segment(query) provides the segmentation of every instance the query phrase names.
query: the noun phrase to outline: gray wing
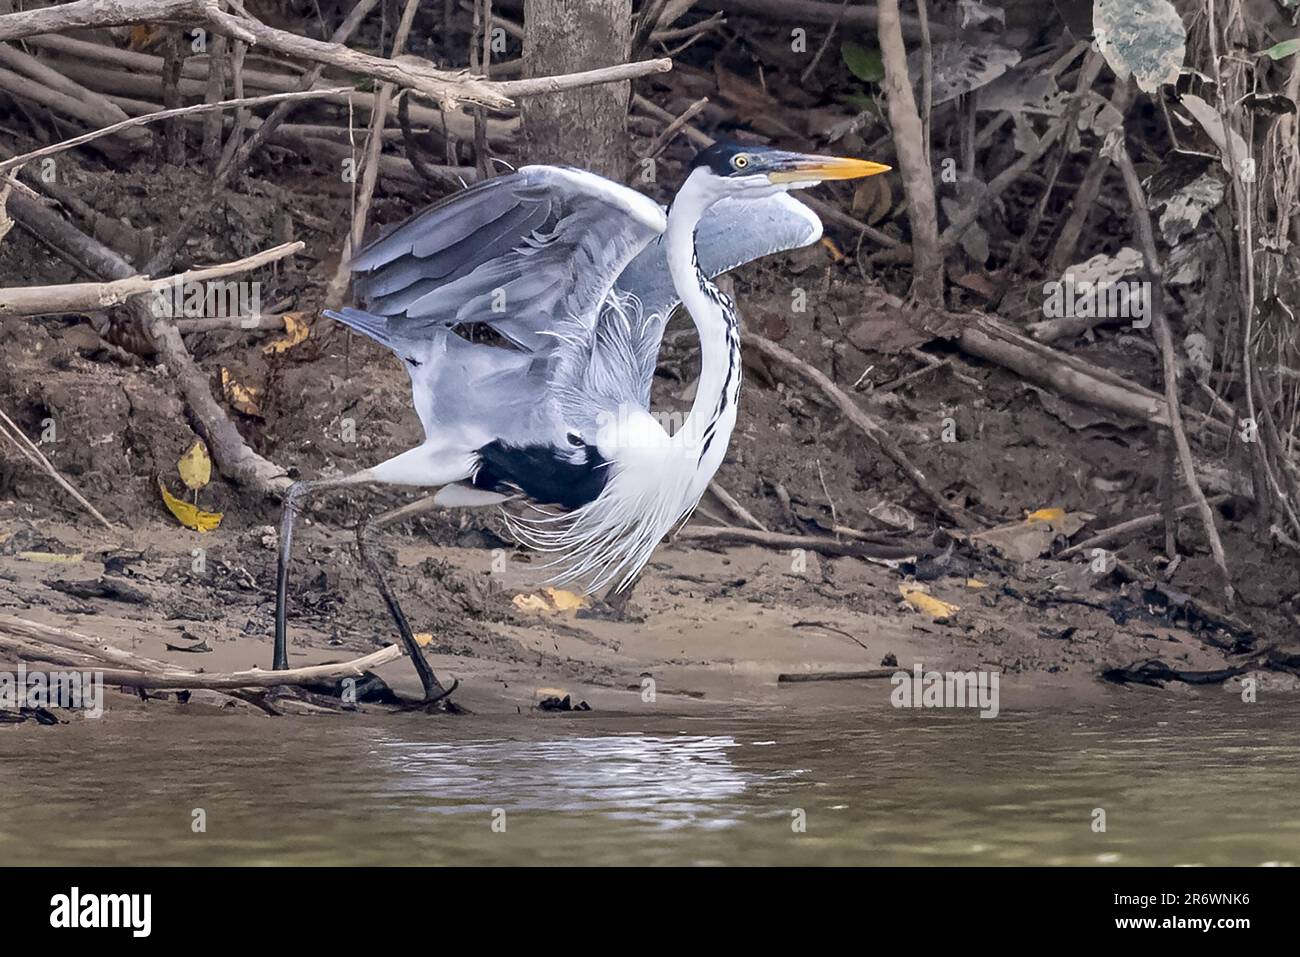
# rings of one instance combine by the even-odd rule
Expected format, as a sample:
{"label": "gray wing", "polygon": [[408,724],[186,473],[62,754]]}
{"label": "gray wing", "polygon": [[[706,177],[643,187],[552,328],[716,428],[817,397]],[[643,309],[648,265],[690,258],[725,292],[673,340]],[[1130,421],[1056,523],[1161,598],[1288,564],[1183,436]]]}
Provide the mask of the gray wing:
{"label": "gray wing", "polygon": [[[758,199],[724,199],[713,206],[697,228],[696,236],[697,257],[701,269],[710,279],[767,255],[810,245],[822,236],[822,222],[807,206],[786,193]],[[644,409],[649,407],[651,382],[666,324],[680,301],[669,273],[664,245],[656,240],[644,248],[623,271],[615,285],[615,292],[636,297],[641,307],[640,322],[631,323],[630,340],[623,342],[624,317],[606,304],[593,348],[604,353],[593,357],[593,367],[615,364],[623,368],[616,376],[634,384],[634,397]]]}
{"label": "gray wing", "polygon": [[601,302],[624,267],[666,224],[662,210],[648,197],[590,173],[568,168],[533,166],[479,184],[434,205],[359,251],[353,260],[354,290],[364,310],[347,310],[335,317],[384,342],[422,342],[441,327],[486,324],[519,348],[534,353],[550,352],[566,339],[580,341],[593,333]]}

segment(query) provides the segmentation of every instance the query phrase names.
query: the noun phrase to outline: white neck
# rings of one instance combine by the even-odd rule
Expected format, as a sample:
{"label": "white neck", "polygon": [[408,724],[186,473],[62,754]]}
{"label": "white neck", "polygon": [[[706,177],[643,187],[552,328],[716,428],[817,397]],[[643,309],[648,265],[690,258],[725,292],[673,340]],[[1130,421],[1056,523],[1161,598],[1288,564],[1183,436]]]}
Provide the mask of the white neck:
{"label": "white neck", "polygon": [[690,414],[674,437],[674,445],[699,454],[708,439],[702,478],[706,486],[725,453],[735,419],[740,372],[738,338],[733,319],[716,298],[722,295],[698,271],[695,254],[695,229],[711,201],[704,187],[697,179],[688,179],[671,206],[665,238],[670,274],[677,292],[696,327],[701,347],[701,370]]}

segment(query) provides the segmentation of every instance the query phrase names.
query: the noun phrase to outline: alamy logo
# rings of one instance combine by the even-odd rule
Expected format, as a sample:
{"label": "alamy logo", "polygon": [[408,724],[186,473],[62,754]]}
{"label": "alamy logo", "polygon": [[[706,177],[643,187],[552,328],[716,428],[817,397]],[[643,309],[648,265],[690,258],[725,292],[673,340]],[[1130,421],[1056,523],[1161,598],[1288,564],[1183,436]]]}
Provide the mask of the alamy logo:
{"label": "alamy logo", "polygon": [[1061,281],[1049,281],[1043,285],[1044,315],[1049,318],[1132,319],[1132,329],[1146,329],[1151,323],[1151,285],[1144,281],[1118,281],[1077,278],[1068,272]]}
{"label": "alamy logo", "polygon": [[75,885],[68,894],[56,894],[51,899],[50,925],[54,928],[129,928],[136,938],[149,937],[151,930],[151,894],[82,894]]}
{"label": "alamy logo", "polygon": [[905,671],[896,672],[890,678],[893,689],[890,696],[891,704],[897,708],[979,708],[981,718],[995,718],[999,712],[1000,672],[925,672],[922,665],[918,663],[911,674]]}
{"label": "alamy logo", "polygon": [[210,280],[205,282],[186,282],[177,277],[172,281],[152,292],[151,312],[159,318],[240,318],[255,325],[261,315],[260,282]]}
{"label": "alamy logo", "polygon": [[37,670],[30,671],[21,662],[16,672],[0,671],[0,709],[11,710],[32,708],[85,709],[87,717],[98,718],[103,714],[103,673],[98,671],[91,672],[63,671],[46,672]]}

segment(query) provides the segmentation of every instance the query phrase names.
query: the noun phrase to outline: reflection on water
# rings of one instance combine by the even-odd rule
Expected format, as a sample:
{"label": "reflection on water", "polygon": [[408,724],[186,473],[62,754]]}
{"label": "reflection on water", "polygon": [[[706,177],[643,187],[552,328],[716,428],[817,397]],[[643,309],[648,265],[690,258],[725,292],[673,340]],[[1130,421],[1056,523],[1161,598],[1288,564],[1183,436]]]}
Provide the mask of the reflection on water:
{"label": "reflection on water", "polygon": [[742,796],[755,776],[738,771],[729,760],[727,750],[738,747],[733,737],[684,735],[672,738],[626,734],[536,741],[478,741],[459,744],[415,742],[390,736],[377,749],[378,756],[391,766],[393,789],[430,799],[430,811],[485,813],[502,806],[503,794],[516,796],[508,802],[510,811],[583,812],[666,827],[723,827],[738,822],[730,800]]}
{"label": "reflection on water", "polygon": [[[269,863],[948,864],[1251,864],[1300,862],[1300,792],[1295,786],[1300,747],[1300,708],[1281,704],[1244,706],[1232,699],[1188,702],[1126,696],[1125,707],[1029,714],[1009,711],[986,722],[969,713],[867,710],[690,717],[589,714],[540,717],[144,718],[120,716],[50,729],[0,728],[0,861],[7,863]],[[1093,831],[1096,809],[1105,810],[1106,832]],[[191,828],[200,808],[207,831]]]}

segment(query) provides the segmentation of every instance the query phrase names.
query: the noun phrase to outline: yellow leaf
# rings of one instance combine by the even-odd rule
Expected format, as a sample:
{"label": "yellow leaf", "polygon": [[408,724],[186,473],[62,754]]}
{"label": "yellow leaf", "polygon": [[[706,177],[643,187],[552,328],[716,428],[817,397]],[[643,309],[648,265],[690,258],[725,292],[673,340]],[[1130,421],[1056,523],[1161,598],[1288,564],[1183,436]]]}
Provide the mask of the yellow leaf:
{"label": "yellow leaf", "polygon": [[980,589],[987,588],[989,584],[975,578],[967,578],[965,584],[967,588],[976,589]]}
{"label": "yellow leaf", "polygon": [[1063,508],[1044,508],[1028,513],[1026,517],[1026,522],[1042,521],[1043,522],[1052,522],[1059,521],[1065,518],[1066,513]]}
{"label": "yellow leaf", "polygon": [[513,597],[512,603],[518,610],[549,615],[574,611],[588,606],[589,602],[585,597],[562,589],[546,587],[541,594],[520,594]]}
{"label": "yellow leaf", "polygon": [[547,601],[540,596],[533,594],[518,594],[511,599],[514,607],[521,611],[548,614],[553,610]]}
{"label": "yellow leaf", "polygon": [[420,633],[414,633],[413,637],[418,646],[425,647],[429,645],[433,639],[432,633],[426,632],[422,632]]}
{"label": "yellow leaf", "polygon": [[202,532],[212,531],[218,527],[223,517],[222,513],[211,513],[200,510],[195,506],[174,497],[159,479],[159,486],[163,500],[167,507],[183,526]]}
{"label": "yellow leaf", "polygon": [[285,325],[286,335],[273,341],[264,347],[263,352],[268,355],[283,353],[306,340],[309,334],[309,327],[302,312],[288,312],[281,316]]}
{"label": "yellow leaf", "polygon": [[130,30],[129,49],[136,51],[147,50],[159,37],[163,31],[162,26],[146,24],[137,24]]}
{"label": "yellow leaf", "polygon": [[574,611],[588,606],[589,602],[585,597],[566,590],[548,587],[544,590],[557,611]]}
{"label": "yellow leaf", "polygon": [[900,595],[913,607],[937,620],[950,618],[959,610],[958,606],[940,600],[912,586],[905,584],[899,584]]}
{"label": "yellow leaf", "polygon": [[241,384],[237,381],[226,367],[222,367],[221,374],[223,393],[230,405],[238,411],[247,415],[260,417],[261,413],[256,397],[256,389]]}
{"label": "yellow leaf", "polygon": [[833,241],[828,238],[823,237],[821,240],[821,245],[826,248],[832,259],[832,261],[837,263],[843,261],[845,257],[844,254]]}
{"label": "yellow leaf", "polygon": [[76,563],[84,560],[84,553],[68,554],[31,551],[17,552],[16,557],[33,562],[58,564],[63,563]]}
{"label": "yellow leaf", "polygon": [[190,490],[197,491],[206,486],[211,480],[212,463],[203,440],[196,438],[193,444],[178,462],[178,471],[184,483]]}

